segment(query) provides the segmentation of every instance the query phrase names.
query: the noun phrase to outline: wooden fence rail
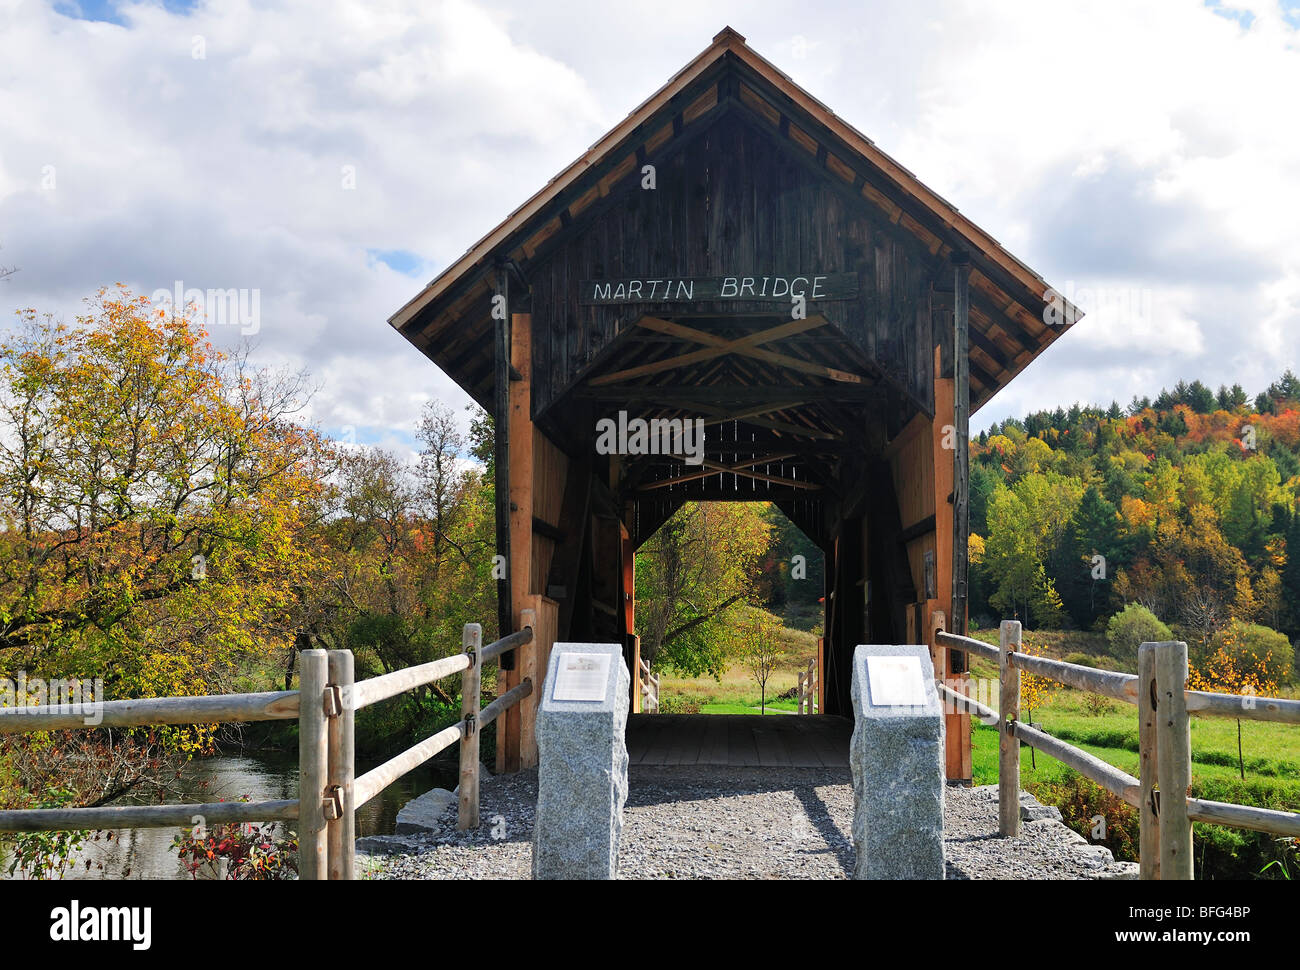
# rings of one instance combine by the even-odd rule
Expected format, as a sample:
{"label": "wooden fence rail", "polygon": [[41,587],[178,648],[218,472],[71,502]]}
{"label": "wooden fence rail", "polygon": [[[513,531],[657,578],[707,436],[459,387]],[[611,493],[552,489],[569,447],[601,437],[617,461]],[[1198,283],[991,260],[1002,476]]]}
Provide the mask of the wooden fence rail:
{"label": "wooden fence rail", "polygon": [[[999,710],[995,712],[945,683],[938,683],[940,694],[960,712],[969,712],[999,727],[999,832],[1006,838],[1020,835],[1020,750],[1022,742],[1055,758],[1140,811],[1140,875],[1142,879],[1192,879],[1192,822],[1211,823],[1294,837],[1300,836],[1300,814],[1210,801],[1187,796],[1191,778],[1190,713],[1300,724],[1300,701],[1188,690],[1187,644],[1180,642],[1144,643],[1139,649],[1138,675],[1107,671],[1023,653],[1021,623],[1006,620],[1000,626],[998,647],[946,632],[944,614],[937,610],[932,617],[932,650],[955,648],[999,663]],[[1020,721],[1020,675],[1023,671],[1139,707],[1139,777],[1135,778],[1083,750]]]}
{"label": "wooden fence rail", "polygon": [[660,680],[658,675],[653,674],[649,665],[645,660],[641,659],[639,663],[639,674],[638,681],[641,694],[643,713],[658,713],[660,708]]}
{"label": "wooden fence rail", "polygon": [[[480,710],[483,661],[534,642],[535,611],[520,611],[521,629],[483,647],[480,624],[465,624],[460,654],[355,683],[353,654],[346,650],[304,650],[299,653],[299,689],[295,691],[166,698],[0,709],[0,734],[109,727],[137,727],[158,724],[202,724],[299,718],[299,799],[272,801],[0,811],[0,832],[60,831],[117,828],[168,827],[291,820],[298,822],[299,878],[347,880],[355,876],[355,811],[398,779],[460,740],[461,744],[457,827],[463,830],[479,826],[480,731],[534,691],[530,677]],[[462,675],[462,719],[364,774],[355,777],[354,711],[458,673]]]}
{"label": "wooden fence rail", "polygon": [[797,708],[797,714],[808,714],[819,713],[818,704],[818,672],[816,659],[811,659],[808,664],[806,670],[799,673],[796,692]]}

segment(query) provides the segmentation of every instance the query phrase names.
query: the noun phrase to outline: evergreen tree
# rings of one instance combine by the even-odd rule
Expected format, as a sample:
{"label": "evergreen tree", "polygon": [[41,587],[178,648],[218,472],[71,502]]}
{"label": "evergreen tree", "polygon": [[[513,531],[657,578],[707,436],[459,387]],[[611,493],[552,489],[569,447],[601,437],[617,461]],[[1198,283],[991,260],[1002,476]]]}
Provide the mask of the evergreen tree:
{"label": "evergreen tree", "polygon": [[1061,556],[1066,572],[1056,577],[1056,586],[1066,610],[1080,628],[1089,629],[1098,617],[1109,612],[1112,604],[1112,584],[1116,569],[1123,565],[1124,543],[1120,533],[1120,519],[1115,505],[1108,501],[1096,486],[1088,486],[1073,517],[1064,541],[1067,555]]}
{"label": "evergreen tree", "polygon": [[1281,574],[1282,593],[1283,601],[1287,604],[1289,613],[1289,623],[1284,631],[1293,638],[1300,637],[1300,511],[1293,511],[1290,516],[1290,523],[1286,536],[1287,563]]}

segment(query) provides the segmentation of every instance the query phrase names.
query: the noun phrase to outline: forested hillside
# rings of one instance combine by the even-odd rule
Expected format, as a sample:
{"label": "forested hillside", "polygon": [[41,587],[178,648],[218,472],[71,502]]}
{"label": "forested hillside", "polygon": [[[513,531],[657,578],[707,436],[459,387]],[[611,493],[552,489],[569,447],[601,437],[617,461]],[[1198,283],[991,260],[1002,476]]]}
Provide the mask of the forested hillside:
{"label": "forested hillside", "polygon": [[972,618],[984,622],[1017,615],[1031,628],[1093,628],[1125,603],[1138,602],[1190,640],[1204,643],[1234,620],[1261,624],[1300,638],[1300,380],[1290,371],[1252,400],[1240,386],[1212,391],[1199,380],[1106,410],[1080,406],[1039,412],[993,425],[971,445]]}

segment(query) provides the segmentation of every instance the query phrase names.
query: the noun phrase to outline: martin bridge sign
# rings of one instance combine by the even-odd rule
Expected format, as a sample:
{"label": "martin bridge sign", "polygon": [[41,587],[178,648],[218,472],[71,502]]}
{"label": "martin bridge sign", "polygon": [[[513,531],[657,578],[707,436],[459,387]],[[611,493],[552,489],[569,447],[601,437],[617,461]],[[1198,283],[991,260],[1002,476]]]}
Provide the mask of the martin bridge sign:
{"label": "martin bridge sign", "polygon": [[830,274],[729,276],[678,278],[673,277],[590,280],[580,282],[580,305],[615,305],[637,303],[677,303],[726,300],[787,302],[801,297],[810,302],[854,300],[858,295],[858,273],[836,273]]}

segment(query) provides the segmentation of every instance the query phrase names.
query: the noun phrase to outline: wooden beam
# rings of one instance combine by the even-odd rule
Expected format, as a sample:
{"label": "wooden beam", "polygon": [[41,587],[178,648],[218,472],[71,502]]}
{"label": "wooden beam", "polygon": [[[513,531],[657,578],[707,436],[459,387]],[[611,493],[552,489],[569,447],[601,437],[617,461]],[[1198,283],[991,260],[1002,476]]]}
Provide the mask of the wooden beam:
{"label": "wooden beam", "polygon": [[565,541],[567,537],[567,533],[536,516],[533,516],[532,523],[532,532],[559,543]]}
{"label": "wooden beam", "polygon": [[844,383],[867,384],[867,379],[858,374],[762,348],[756,344],[787,338],[828,324],[827,319],[819,314],[741,338],[729,339],[680,324],[654,317],[643,317],[637,325],[704,345],[704,349],[592,380],[591,384],[608,383],[702,361],[733,353],[784,368]]}
{"label": "wooden beam", "polygon": [[642,487],[643,491],[655,489],[709,477],[720,472],[735,472],[760,464],[785,460],[796,456],[792,453],[778,455],[766,456],[737,464],[730,464],[722,465],[712,462],[704,461],[705,470],[677,476],[669,479],[646,482]]}
{"label": "wooden beam", "polygon": [[950,631],[964,637],[967,627],[969,510],[969,425],[970,403],[969,320],[969,261],[964,255],[953,258],[955,286],[954,333],[954,407],[955,447],[952,454],[954,495],[953,516],[953,607],[950,616]]}
{"label": "wooden beam", "polygon": [[748,470],[743,470],[737,466],[729,466],[707,460],[702,463],[716,472],[730,472],[740,476],[773,484],[783,485],[799,489],[816,490],[819,486],[809,481],[786,478],[779,476],[770,475]]}
{"label": "wooden beam", "polygon": [[[512,631],[510,559],[509,470],[509,411],[510,323],[508,316],[502,315],[494,322],[494,449],[496,554],[502,557],[507,565],[497,580],[498,631],[501,637]],[[499,294],[505,298],[505,306],[509,307],[508,276],[504,269],[499,272]],[[513,665],[513,656],[502,657],[503,670]]]}
{"label": "wooden beam", "polygon": [[[733,353],[742,353],[761,344],[790,336],[821,325],[817,322],[809,327],[808,320],[796,321],[738,338],[730,339],[708,334],[655,318],[645,317],[637,324],[663,333],[662,325],[666,324],[674,328],[690,332],[692,336],[676,333],[672,334],[692,342],[706,344],[701,349],[662,360],[591,378],[587,383],[593,386],[605,385],[654,374]],[[645,323],[652,319],[653,324]]]}
{"label": "wooden beam", "polygon": [[645,385],[594,388],[589,386],[575,390],[575,397],[588,400],[634,403],[652,402],[666,406],[693,406],[699,403],[722,404],[730,403],[744,405],[771,401],[774,396],[803,399],[809,402],[824,401],[863,403],[874,399],[878,396],[873,388],[865,386],[846,387],[803,385],[751,385],[730,383],[689,386],[671,385],[667,386]]}
{"label": "wooden beam", "polygon": [[[534,437],[531,416],[531,314],[516,313],[511,316],[510,363],[521,379],[509,383],[509,418],[508,429],[510,464],[508,477],[509,523],[509,558],[511,633],[515,629],[522,610],[530,608],[533,518]],[[535,765],[535,751],[529,743],[539,690],[524,701],[511,707],[502,714],[498,729],[497,762],[499,771],[510,772]],[[530,643],[517,648],[518,660],[499,673],[499,695],[519,686],[535,657],[534,646]]]}

